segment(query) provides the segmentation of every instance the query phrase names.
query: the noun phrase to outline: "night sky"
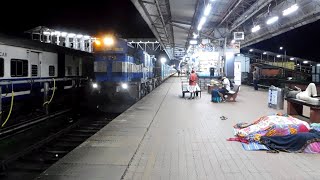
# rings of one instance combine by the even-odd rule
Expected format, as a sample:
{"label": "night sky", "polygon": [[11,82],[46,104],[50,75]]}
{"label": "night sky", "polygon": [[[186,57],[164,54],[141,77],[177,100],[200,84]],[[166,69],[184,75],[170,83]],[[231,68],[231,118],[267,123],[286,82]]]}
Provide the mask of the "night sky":
{"label": "night sky", "polygon": [[[124,38],[135,38],[137,37],[150,38],[154,37],[151,31],[130,0],[105,0],[101,1],[95,0],[85,1],[63,0],[56,0],[54,1],[48,1],[44,3],[44,1],[6,1],[8,9],[2,6],[0,13],[1,20],[0,31],[1,32],[14,35],[41,25],[46,26],[53,29],[65,31],[71,31],[92,35],[96,35],[102,33],[109,33],[114,32]],[[9,18],[3,18],[9,16]]]}
{"label": "night sky", "polygon": [[[2,6],[0,13],[1,21],[0,32],[13,35],[17,35],[21,34],[25,31],[40,25],[46,26],[50,28],[63,31],[87,34],[94,36],[105,33],[115,33],[124,38],[154,38],[154,37],[148,26],[144,21],[130,0],[123,0],[85,1],[86,3],[79,1],[68,0],[62,1],[60,0],[44,2],[28,1],[12,1],[6,1],[7,4]],[[279,47],[282,46],[286,49],[288,55],[314,60],[320,61],[320,45],[320,21],[304,26],[292,31],[257,44],[252,47],[275,52],[279,52]]]}
{"label": "night sky", "polygon": [[282,46],[286,51],[287,55],[298,57],[306,59],[320,62],[320,20],[317,21],[301,27],[275,37],[264,41],[254,45],[250,47],[253,47],[259,49],[275,52],[282,52],[278,49]]}

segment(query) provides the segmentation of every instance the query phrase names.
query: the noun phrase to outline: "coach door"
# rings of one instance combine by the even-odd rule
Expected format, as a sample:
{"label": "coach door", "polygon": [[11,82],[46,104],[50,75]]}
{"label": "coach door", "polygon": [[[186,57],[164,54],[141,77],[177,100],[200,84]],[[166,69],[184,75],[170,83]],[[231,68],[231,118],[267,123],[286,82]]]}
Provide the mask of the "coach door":
{"label": "coach door", "polygon": [[31,78],[37,78],[41,77],[41,73],[40,58],[40,53],[38,52],[30,51],[29,54],[30,69],[31,74]]}

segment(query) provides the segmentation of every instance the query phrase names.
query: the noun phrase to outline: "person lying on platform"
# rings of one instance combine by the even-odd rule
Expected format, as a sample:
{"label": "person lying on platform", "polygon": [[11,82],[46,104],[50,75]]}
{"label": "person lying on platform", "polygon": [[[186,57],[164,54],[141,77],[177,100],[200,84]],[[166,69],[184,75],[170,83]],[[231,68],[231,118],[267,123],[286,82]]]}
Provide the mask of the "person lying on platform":
{"label": "person lying on platform", "polygon": [[315,102],[319,101],[320,99],[313,97],[317,97],[317,89],[315,84],[314,83],[310,83],[307,87],[305,91],[301,91],[301,89],[295,86],[295,88],[298,90],[285,89],[285,94],[287,98],[294,98],[306,101]]}

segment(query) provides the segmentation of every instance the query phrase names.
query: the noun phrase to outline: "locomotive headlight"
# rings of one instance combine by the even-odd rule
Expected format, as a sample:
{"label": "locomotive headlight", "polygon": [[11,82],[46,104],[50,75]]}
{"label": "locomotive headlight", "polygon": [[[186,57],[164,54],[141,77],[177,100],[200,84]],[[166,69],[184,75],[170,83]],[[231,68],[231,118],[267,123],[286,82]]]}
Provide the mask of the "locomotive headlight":
{"label": "locomotive headlight", "polygon": [[124,89],[128,89],[128,84],[124,83],[120,86]]}
{"label": "locomotive headlight", "polygon": [[107,46],[112,46],[114,43],[114,39],[111,37],[105,37],[103,40],[104,44]]}
{"label": "locomotive headlight", "polygon": [[98,46],[102,45],[100,44],[102,43],[98,40],[95,40],[95,44]]}
{"label": "locomotive headlight", "polygon": [[96,89],[98,88],[98,84],[97,83],[93,83],[92,86],[95,90]]}

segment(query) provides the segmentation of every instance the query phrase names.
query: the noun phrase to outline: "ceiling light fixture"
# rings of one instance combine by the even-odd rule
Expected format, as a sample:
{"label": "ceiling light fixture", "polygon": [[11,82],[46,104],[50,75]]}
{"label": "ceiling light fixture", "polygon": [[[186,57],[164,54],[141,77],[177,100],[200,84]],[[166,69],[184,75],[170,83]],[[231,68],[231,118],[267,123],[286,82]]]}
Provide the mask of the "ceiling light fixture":
{"label": "ceiling light fixture", "polygon": [[296,11],[297,9],[298,11],[299,6],[296,4],[293,5],[285,10],[283,12],[283,16],[286,16]]}
{"label": "ceiling light fixture", "polygon": [[252,29],[252,31],[253,33],[259,31],[261,29],[260,26],[261,25],[256,25],[258,26],[254,26]]}
{"label": "ceiling light fixture", "polygon": [[266,24],[270,25],[271,24],[276,23],[274,22],[278,21],[279,17],[277,16],[275,16],[267,20]]}

